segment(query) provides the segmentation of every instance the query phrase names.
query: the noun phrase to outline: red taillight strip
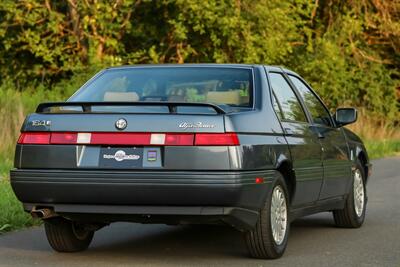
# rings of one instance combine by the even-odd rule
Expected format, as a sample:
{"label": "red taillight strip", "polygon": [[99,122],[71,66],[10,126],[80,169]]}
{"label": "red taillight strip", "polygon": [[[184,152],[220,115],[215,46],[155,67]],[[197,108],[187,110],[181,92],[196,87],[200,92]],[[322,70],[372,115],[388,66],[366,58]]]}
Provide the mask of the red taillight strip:
{"label": "red taillight strip", "polygon": [[199,133],[195,135],[195,146],[235,146],[240,144],[239,141],[238,137],[236,133]]}
{"label": "red taillight strip", "polygon": [[77,142],[78,134],[76,133],[55,133],[57,132],[49,134],[51,135],[50,140],[50,144],[76,144]]}
{"label": "red taillight strip", "polygon": [[195,136],[194,134],[190,134],[168,133],[165,138],[165,145],[170,146],[193,146],[194,142]]}
{"label": "red taillight strip", "polygon": [[50,133],[42,132],[32,132],[28,133],[21,133],[21,134],[18,140],[18,144],[50,144]]}
{"label": "red taillight strip", "polygon": [[100,145],[125,145],[168,146],[235,146],[240,144],[236,133],[130,133],[126,132],[122,133],[116,132],[111,133],[107,132],[83,133],[69,132],[22,132],[18,140],[18,144],[77,144]]}
{"label": "red taillight strip", "polygon": [[150,145],[151,134],[149,133],[92,133],[91,135],[91,139],[90,144],[99,145],[107,144],[114,145]]}

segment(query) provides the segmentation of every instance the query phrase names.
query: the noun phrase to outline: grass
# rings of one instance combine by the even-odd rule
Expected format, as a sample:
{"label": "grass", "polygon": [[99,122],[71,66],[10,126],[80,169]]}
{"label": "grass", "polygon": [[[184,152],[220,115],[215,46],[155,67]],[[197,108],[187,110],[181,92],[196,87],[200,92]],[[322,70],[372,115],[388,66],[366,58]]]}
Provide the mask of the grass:
{"label": "grass", "polygon": [[39,225],[40,221],[31,219],[31,216],[23,211],[22,204],[18,201],[13,192],[10,183],[7,179],[0,180],[0,209],[2,212],[0,218],[0,233],[1,233],[35,225]]}
{"label": "grass", "polygon": [[387,140],[383,139],[385,140],[374,141],[370,140],[366,140],[364,143],[367,149],[370,158],[373,159],[385,157],[392,156],[400,155],[400,140]]}
{"label": "grass", "polygon": [[363,140],[368,152],[369,157],[372,159],[385,157],[389,156],[400,155],[400,128],[398,124],[389,122],[384,119],[371,116],[367,114],[362,110],[360,110],[357,122],[348,126],[349,130],[350,129],[359,135]]}
{"label": "grass", "polygon": [[0,217],[0,233],[1,233],[35,225],[39,225],[41,221],[33,220],[29,214],[23,211],[22,204],[18,201],[13,192],[10,184],[8,180],[2,180],[0,183],[0,209],[2,213]]}
{"label": "grass", "polygon": [[30,215],[24,212],[22,205],[15,196],[12,190],[8,177],[8,173],[12,165],[12,161],[10,157],[4,155],[0,155],[0,209],[2,212],[0,215],[0,234],[5,232],[40,224],[40,220],[33,220]]}

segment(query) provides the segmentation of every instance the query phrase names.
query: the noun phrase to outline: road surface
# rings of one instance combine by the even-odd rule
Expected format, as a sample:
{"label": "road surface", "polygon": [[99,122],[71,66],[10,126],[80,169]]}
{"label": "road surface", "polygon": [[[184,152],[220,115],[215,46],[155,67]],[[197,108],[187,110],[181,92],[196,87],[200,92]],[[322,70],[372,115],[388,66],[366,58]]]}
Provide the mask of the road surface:
{"label": "road surface", "polygon": [[373,175],[368,185],[369,200],[365,224],[359,229],[342,229],[334,227],[331,213],[323,213],[296,220],[292,225],[288,247],[283,258],[271,261],[248,258],[241,234],[229,228],[214,226],[201,226],[197,227],[183,226],[146,225],[123,223],[114,224],[97,232],[88,251],[74,254],[60,254],[52,251],[46,240],[43,226],[11,233],[0,236],[0,266],[176,266],[335,266],[400,266],[400,158],[389,158],[373,161]]}

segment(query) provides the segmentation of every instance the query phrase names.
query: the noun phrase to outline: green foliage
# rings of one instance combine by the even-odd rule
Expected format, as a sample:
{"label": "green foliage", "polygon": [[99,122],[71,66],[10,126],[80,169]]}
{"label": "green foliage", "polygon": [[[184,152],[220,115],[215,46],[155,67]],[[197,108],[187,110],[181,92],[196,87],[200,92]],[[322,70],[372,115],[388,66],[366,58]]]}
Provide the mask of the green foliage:
{"label": "green foliage", "polygon": [[[399,108],[396,99],[396,87],[400,86],[399,74],[397,69],[392,66],[384,64],[380,61],[376,60],[378,52],[371,48],[363,37],[366,33],[364,31],[366,22],[354,15],[355,10],[342,10],[324,33],[318,32],[319,36],[313,38],[307,47],[300,46],[295,49],[293,55],[294,61],[299,63],[293,69],[304,75],[323,97],[329,107],[348,106],[362,107],[369,111],[371,115],[389,120],[397,120]],[[368,58],[363,58],[368,54]]]}
{"label": "green foliage", "polygon": [[395,88],[399,85],[399,81],[391,78],[395,74],[393,70],[389,70],[380,64],[372,62],[367,62],[362,66],[357,65],[353,62],[346,60],[346,56],[342,54],[338,45],[332,41],[324,40],[316,45],[317,52],[312,54],[303,54],[299,53],[296,57],[299,64],[292,69],[304,75],[304,76],[318,92],[323,98],[328,106],[335,108],[339,106],[353,106],[366,108],[373,115],[393,120],[398,116],[398,107],[396,107],[396,101]]}
{"label": "green foliage", "polygon": [[[332,107],[351,105],[364,108],[374,116],[392,120],[397,120],[399,109],[396,98],[396,87],[400,87],[399,74],[400,58],[398,52],[400,48],[400,31],[398,26],[400,7],[395,1],[373,1],[362,4],[358,1],[258,0],[254,1],[244,0],[203,1],[193,0],[162,0],[158,1],[144,0],[105,1],[91,0],[84,1],[70,0],[66,1],[32,0],[17,1],[4,0],[0,6],[0,83],[20,91],[45,92],[37,99],[64,99],[78,87],[77,79],[82,81],[95,71],[105,66],[124,64],[153,63],[213,62],[222,63],[260,63],[284,65],[301,73]],[[34,101],[29,98],[27,110],[32,110]],[[73,79],[71,86],[66,80]]]}
{"label": "green foliage", "polygon": [[[38,104],[42,102],[61,101],[65,101],[88,79],[98,70],[87,70],[86,72],[74,75],[71,79],[62,81],[56,84],[51,87],[47,87],[43,84],[34,85],[35,83],[25,87],[25,90],[21,91],[15,91],[12,80],[3,80],[3,83],[0,83],[0,121],[8,127],[0,129],[0,134],[0,153],[5,152],[12,157],[15,142],[26,114],[34,112]],[[0,168],[2,163],[0,162]]]}
{"label": "green foliage", "polygon": [[199,94],[197,89],[195,88],[190,88],[192,89],[187,89],[186,92],[187,101],[190,102],[201,102],[206,100],[206,98],[204,94]]}
{"label": "green foliage", "polygon": [[12,191],[9,181],[5,180],[0,180],[0,208],[2,212],[0,219],[0,234],[4,232],[13,230],[21,228],[40,224],[40,220],[33,220],[29,214],[23,212],[23,208],[21,203],[17,199]]}
{"label": "green foliage", "polygon": [[370,158],[373,159],[391,156],[399,156],[400,154],[400,140],[382,140],[378,141],[374,140],[366,140],[365,143]]}
{"label": "green foliage", "polygon": [[[291,42],[302,36],[296,29],[300,23],[297,17],[298,12],[288,1],[203,1],[189,0],[187,1],[167,1],[147,2],[142,5],[135,19],[132,25],[149,25],[148,29],[143,29],[143,33],[139,31],[135,32],[136,40],[145,42],[146,46],[151,48],[149,52],[143,51],[143,58],[138,62],[153,62],[157,63],[176,62],[181,63],[185,62],[250,63],[260,63],[264,62],[279,63],[291,50]],[[137,53],[137,48],[132,52]]]}

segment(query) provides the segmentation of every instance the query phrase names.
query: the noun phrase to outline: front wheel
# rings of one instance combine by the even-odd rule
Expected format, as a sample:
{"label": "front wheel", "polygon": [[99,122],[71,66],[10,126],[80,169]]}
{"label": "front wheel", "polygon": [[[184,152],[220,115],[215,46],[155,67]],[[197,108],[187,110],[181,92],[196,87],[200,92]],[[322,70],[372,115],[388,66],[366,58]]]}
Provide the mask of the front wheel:
{"label": "front wheel", "polygon": [[86,250],[91,242],[95,231],[85,229],[84,225],[59,217],[45,220],[44,223],[46,235],[49,243],[54,250],[60,252],[76,252]]}
{"label": "front wheel", "polygon": [[273,185],[272,191],[260,213],[258,222],[253,230],[246,232],[245,237],[248,250],[251,256],[255,258],[269,259],[273,259],[281,257],[286,249],[290,224],[288,218],[288,191],[284,180],[281,174],[279,174]]}
{"label": "front wheel", "polygon": [[365,218],[366,206],[366,200],[367,200],[365,184],[365,175],[364,170],[360,162],[357,162],[355,169],[353,173],[353,180],[352,187],[348,196],[346,200],[344,209],[340,210],[334,210],[333,215],[335,223],[338,227],[351,228],[359,228],[363,223]]}

